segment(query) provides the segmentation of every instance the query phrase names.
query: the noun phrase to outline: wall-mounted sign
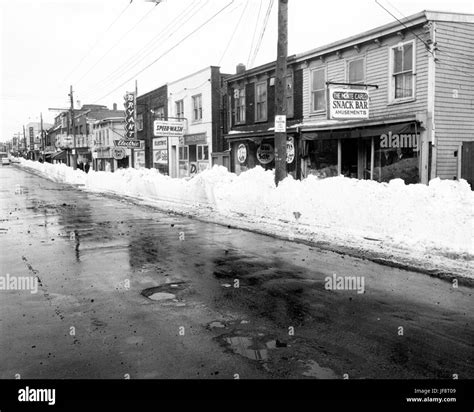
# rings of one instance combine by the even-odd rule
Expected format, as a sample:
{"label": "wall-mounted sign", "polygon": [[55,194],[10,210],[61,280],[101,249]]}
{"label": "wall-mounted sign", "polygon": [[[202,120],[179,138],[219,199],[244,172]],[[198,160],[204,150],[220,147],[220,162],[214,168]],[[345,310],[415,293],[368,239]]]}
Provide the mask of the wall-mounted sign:
{"label": "wall-mounted sign", "polygon": [[241,144],[238,146],[237,153],[237,158],[239,162],[239,163],[243,163],[246,161],[247,157],[247,149],[245,144]]}
{"label": "wall-mounted sign", "polygon": [[135,148],[139,148],[140,146],[140,142],[139,140],[127,139],[122,139],[118,140],[114,140],[114,145],[118,147]]}
{"label": "wall-mounted sign", "polygon": [[115,147],[111,149],[113,159],[120,160],[126,157],[126,152],[124,148],[120,147]]}
{"label": "wall-mounted sign", "polygon": [[286,152],[287,154],[286,161],[289,165],[290,164],[294,161],[295,155],[295,151],[294,138],[292,137],[288,137],[287,139]]}
{"label": "wall-mounted sign", "polygon": [[165,137],[161,137],[163,138],[154,138],[153,141],[153,149],[166,149],[167,151],[168,145],[168,139]]}
{"label": "wall-mounted sign", "polygon": [[286,132],[286,115],[276,115],[275,118],[275,132]]}
{"label": "wall-mounted sign", "polygon": [[154,163],[161,164],[168,164],[168,150],[154,150],[153,153],[153,159]]}
{"label": "wall-mounted sign", "polygon": [[267,143],[263,143],[258,147],[257,152],[257,158],[261,164],[268,164],[272,162],[274,158],[274,150],[272,145]]}
{"label": "wall-mounted sign", "polygon": [[184,130],[184,122],[173,121],[155,120],[154,123],[154,136],[158,137],[167,136],[173,136],[178,137],[183,136]]}
{"label": "wall-mounted sign", "polygon": [[329,115],[330,119],[365,119],[369,118],[369,94],[367,90],[357,89],[343,89],[329,88]]}
{"label": "wall-mounted sign", "polygon": [[190,134],[184,135],[184,144],[187,145],[206,144],[207,144],[207,140],[206,133],[198,133],[196,134]]}

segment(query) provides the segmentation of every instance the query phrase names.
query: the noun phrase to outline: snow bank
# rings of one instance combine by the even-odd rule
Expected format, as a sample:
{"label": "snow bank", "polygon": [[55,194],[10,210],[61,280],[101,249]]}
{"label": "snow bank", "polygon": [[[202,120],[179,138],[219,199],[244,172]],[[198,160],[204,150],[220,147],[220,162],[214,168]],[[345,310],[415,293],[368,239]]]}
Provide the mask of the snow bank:
{"label": "snow bank", "polygon": [[22,159],[21,165],[34,169],[59,182],[82,185],[87,190],[112,193],[159,201],[168,202],[168,209],[182,211],[184,206],[197,213],[204,208],[220,217],[232,218],[239,216],[252,222],[256,228],[271,220],[290,231],[312,233],[324,232],[336,242],[350,239],[353,243],[363,239],[376,240],[403,249],[433,254],[437,252],[473,255],[474,194],[466,181],[432,180],[428,186],[420,184],[405,185],[399,178],[386,183],[337,177],[322,179],[312,176],[302,181],[287,178],[277,188],[274,183],[274,174],[259,167],[252,169],[237,176],[223,167],[216,166],[190,179],[175,179],[160,174],[154,169],[121,169],[113,173],[91,171],[87,174],[79,170],[75,171],[66,166],[35,162]]}

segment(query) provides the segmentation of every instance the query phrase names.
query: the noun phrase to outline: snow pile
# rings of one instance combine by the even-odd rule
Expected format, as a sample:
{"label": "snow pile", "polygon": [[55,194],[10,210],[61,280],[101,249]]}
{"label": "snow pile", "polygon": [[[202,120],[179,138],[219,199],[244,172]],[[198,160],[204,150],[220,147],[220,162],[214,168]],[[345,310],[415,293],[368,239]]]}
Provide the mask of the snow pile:
{"label": "snow pile", "polygon": [[474,255],[473,239],[474,203],[474,193],[465,181],[432,180],[428,186],[420,184],[407,185],[399,178],[388,183],[351,179],[341,176],[323,179],[311,176],[302,181],[287,178],[277,188],[274,183],[274,173],[257,167],[237,176],[223,167],[216,166],[190,179],[175,179],[160,174],[154,169],[120,169],[114,173],[89,171],[88,175],[79,170],[74,171],[65,165],[54,165],[22,160],[22,165],[37,170],[56,181],[82,185],[88,190],[113,193],[168,203],[166,208],[180,212],[184,211],[198,213],[205,209],[210,210],[216,217],[232,219],[239,217],[265,232],[264,223],[277,222],[280,228],[301,233],[324,233],[337,243],[367,239],[407,250],[434,253],[438,252]]}

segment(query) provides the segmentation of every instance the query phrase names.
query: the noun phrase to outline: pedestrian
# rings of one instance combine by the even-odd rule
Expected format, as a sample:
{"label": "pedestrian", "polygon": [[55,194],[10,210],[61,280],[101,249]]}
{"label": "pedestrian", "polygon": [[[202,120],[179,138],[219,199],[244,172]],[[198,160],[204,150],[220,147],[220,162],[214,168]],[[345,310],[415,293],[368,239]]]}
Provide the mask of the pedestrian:
{"label": "pedestrian", "polygon": [[84,170],[84,164],[81,160],[78,165],[78,169],[82,170],[83,172]]}
{"label": "pedestrian", "polygon": [[84,166],[84,169],[85,173],[88,173],[90,169],[90,165],[89,162],[86,162]]}

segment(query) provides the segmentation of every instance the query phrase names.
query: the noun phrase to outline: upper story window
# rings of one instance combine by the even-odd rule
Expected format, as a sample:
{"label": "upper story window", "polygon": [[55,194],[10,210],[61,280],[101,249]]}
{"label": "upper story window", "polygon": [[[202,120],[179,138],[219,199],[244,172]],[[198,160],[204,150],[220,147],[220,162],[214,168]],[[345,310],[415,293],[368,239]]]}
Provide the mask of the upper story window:
{"label": "upper story window", "polygon": [[286,113],[287,117],[293,117],[294,115],[294,108],[293,87],[293,74],[288,74],[286,80]]}
{"label": "upper story window", "polygon": [[390,49],[390,83],[389,87],[390,97],[389,101],[408,100],[412,100],[415,96],[415,45],[413,40],[408,42],[399,44]]}
{"label": "upper story window", "polygon": [[326,68],[321,68],[319,69],[315,69],[311,71],[311,100],[311,109],[313,112],[324,111],[326,110]]}
{"label": "upper story window", "polygon": [[256,121],[263,121],[267,120],[267,82],[256,83]]}
{"label": "upper story window", "polygon": [[365,58],[359,58],[357,59],[348,61],[347,66],[347,71],[348,75],[347,77],[347,81],[352,84],[365,84]]}
{"label": "upper story window", "polygon": [[137,131],[142,131],[143,129],[143,113],[139,113],[138,115],[137,113]]}
{"label": "upper story window", "polygon": [[246,96],[245,91],[245,87],[240,88],[234,89],[235,109],[235,123],[245,123],[245,110],[246,112],[245,100]]}
{"label": "upper story window", "polygon": [[202,120],[202,95],[200,94],[192,97],[193,107],[193,121],[198,121]]}
{"label": "upper story window", "polygon": [[164,106],[161,106],[153,109],[154,115],[156,119],[164,119],[165,115],[165,110]]}
{"label": "upper story window", "polygon": [[181,100],[175,102],[176,115],[177,119],[184,119],[184,102],[181,98]]}

